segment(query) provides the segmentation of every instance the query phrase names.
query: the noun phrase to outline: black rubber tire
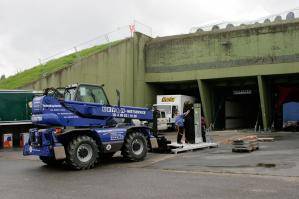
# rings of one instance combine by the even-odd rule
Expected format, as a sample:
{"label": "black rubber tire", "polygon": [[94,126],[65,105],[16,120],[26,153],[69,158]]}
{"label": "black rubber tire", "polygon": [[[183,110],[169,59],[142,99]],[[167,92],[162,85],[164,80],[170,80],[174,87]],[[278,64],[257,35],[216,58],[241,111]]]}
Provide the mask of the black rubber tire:
{"label": "black rubber tire", "polygon": [[[138,162],[136,161],[141,161],[146,157],[147,153],[147,141],[145,137],[142,133],[138,132],[133,132],[131,133],[130,133],[126,136],[124,144],[122,150],[122,154],[125,159],[131,161]],[[142,149],[140,154],[136,154],[133,149],[133,145],[135,140],[138,140],[140,147],[142,143]]]}
{"label": "black rubber tire", "polygon": [[60,166],[63,162],[65,160],[57,160],[53,157],[51,157],[39,156],[40,160],[44,163],[50,166]]}
{"label": "black rubber tire", "polygon": [[[72,141],[69,142],[66,153],[66,161],[68,165],[72,168],[77,170],[81,170],[90,169],[96,166],[98,162],[99,158],[99,149],[97,144],[95,140],[88,136],[84,135],[82,136],[74,137]],[[91,159],[86,162],[81,161],[77,155],[78,154],[77,152],[78,148],[83,144],[85,145],[89,145],[91,148]]]}

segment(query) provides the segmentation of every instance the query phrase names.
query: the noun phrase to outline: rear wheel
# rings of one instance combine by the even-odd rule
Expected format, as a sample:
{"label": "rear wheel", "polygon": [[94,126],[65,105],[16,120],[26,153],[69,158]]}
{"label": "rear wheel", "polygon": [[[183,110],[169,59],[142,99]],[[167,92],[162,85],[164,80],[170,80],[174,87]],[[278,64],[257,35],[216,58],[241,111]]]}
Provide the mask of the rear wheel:
{"label": "rear wheel", "polygon": [[39,157],[42,162],[50,166],[60,166],[63,162],[65,160],[57,160],[53,157],[52,157],[41,156]]}
{"label": "rear wheel", "polygon": [[145,137],[142,133],[138,132],[134,132],[132,133],[131,133],[126,137],[122,151],[122,154],[125,159],[132,161],[139,161],[143,160],[146,156],[147,152],[147,142]]}
{"label": "rear wheel", "polygon": [[80,136],[73,138],[73,140],[69,143],[67,151],[67,158],[66,160],[69,166],[70,166],[74,169],[80,170],[85,169],[90,169],[94,167],[98,162],[99,156],[99,151],[98,146],[96,142],[93,138],[83,135],[85,136]]}

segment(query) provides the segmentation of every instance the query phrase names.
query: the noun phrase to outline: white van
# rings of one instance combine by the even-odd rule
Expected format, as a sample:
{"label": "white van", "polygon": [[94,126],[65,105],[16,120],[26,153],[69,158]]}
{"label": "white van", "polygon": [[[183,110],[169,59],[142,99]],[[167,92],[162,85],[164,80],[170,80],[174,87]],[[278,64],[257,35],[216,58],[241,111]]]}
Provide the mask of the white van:
{"label": "white van", "polygon": [[164,111],[160,111],[162,112],[159,112],[159,114],[157,118],[157,126],[158,130],[163,130],[161,131],[166,130],[168,129],[168,118],[167,120],[166,115]]}
{"label": "white van", "polygon": [[165,117],[167,120],[168,129],[174,127],[175,119],[175,114],[177,110],[181,115],[183,112],[184,105],[187,101],[188,102],[193,104],[195,102],[195,98],[191,96],[181,95],[157,95],[157,103],[153,105],[153,106],[157,107],[157,111],[158,110],[165,113]]}

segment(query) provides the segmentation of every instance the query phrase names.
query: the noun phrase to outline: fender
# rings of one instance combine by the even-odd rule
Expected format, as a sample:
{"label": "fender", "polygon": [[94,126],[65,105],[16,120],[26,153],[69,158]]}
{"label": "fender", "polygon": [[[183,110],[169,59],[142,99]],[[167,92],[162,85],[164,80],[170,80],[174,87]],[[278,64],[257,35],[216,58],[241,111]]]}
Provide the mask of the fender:
{"label": "fender", "polygon": [[133,130],[133,131],[136,130],[140,130],[140,132],[142,132],[147,139],[148,145],[148,146],[150,149],[151,150],[158,149],[159,147],[159,145],[156,137],[152,134],[151,130],[152,129],[146,126],[132,126],[128,128],[128,131]]}
{"label": "fender", "polygon": [[94,128],[68,128],[63,131],[63,133],[58,136],[58,140],[63,143],[67,143],[71,138],[71,137],[79,135],[86,135],[90,136],[94,139],[95,139],[99,147],[100,151],[106,153],[110,153],[115,152],[121,150],[122,147],[127,133],[127,128],[106,128],[96,127]]}
{"label": "fender", "polygon": [[144,134],[144,135],[147,139],[149,146],[151,146],[149,143],[154,137],[151,135],[150,128],[145,126],[124,126],[126,127],[114,128],[102,128],[96,129],[98,128],[92,129],[97,132],[98,136],[99,136],[103,147],[103,151],[104,153],[108,153],[115,152],[121,150],[122,147],[126,138],[126,137],[130,132],[137,131],[137,130]]}
{"label": "fender", "polygon": [[152,137],[151,130],[149,127],[145,126],[130,126],[127,128],[127,132],[135,131],[139,131],[144,134],[144,136],[148,139],[150,139]]}

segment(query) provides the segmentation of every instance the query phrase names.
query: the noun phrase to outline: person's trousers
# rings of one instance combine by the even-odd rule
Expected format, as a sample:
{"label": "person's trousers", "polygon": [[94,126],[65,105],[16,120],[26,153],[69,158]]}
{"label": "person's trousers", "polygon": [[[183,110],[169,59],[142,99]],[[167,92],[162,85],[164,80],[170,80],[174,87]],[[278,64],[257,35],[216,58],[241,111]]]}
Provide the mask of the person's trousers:
{"label": "person's trousers", "polygon": [[203,142],[206,142],[206,129],[204,128],[201,129],[202,137]]}
{"label": "person's trousers", "polygon": [[179,127],[178,125],[177,130],[177,143],[181,143],[181,140],[183,136],[184,131],[184,127]]}

